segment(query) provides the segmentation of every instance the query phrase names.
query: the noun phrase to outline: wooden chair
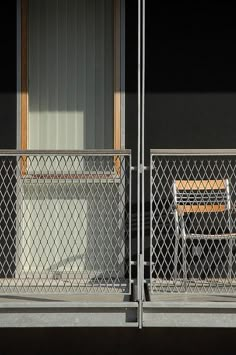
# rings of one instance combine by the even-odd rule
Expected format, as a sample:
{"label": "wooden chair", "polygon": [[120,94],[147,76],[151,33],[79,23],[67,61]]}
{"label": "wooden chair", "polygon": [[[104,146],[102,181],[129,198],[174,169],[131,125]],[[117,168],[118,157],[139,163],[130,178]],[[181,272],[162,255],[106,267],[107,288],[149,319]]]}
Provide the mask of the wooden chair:
{"label": "wooden chair", "polygon": [[[173,185],[174,207],[175,229],[174,272],[175,280],[177,277],[178,250],[180,239],[182,240],[183,276],[186,285],[187,279],[187,257],[186,253],[187,241],[189,239],[215,239],[219,240],[221,239],[228,240],[229,248],[229,262],[228,275],[231,279],[232,269],[232,253],[233,241],[236,237],[236,233],[233,233],[232,228],[232,207],[230,195],[229,183],[229,179],[223,179],[221,180],[175,180]],[[194,214],[197,219],[196,213],[202,214],[205,213],[209,214],[213,213],[217,214],[218,213],[227,212],[227,233],[219,234],[190,233],[186,225],[186,215]]]}

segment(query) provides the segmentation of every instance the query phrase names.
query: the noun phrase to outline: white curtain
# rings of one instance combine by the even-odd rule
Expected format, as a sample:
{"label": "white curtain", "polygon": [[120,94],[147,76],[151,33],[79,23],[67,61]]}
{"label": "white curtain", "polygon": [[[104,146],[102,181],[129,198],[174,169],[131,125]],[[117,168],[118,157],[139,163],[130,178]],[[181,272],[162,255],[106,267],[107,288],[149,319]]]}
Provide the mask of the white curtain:
{"label": "white curtain", "polygon": [[113,148],[113,67],[114,57],[113,40],[114,34],[113,23],[114,13],[112,0],[29,0],[29,102],[28,145],[29,149],[60,149]]}

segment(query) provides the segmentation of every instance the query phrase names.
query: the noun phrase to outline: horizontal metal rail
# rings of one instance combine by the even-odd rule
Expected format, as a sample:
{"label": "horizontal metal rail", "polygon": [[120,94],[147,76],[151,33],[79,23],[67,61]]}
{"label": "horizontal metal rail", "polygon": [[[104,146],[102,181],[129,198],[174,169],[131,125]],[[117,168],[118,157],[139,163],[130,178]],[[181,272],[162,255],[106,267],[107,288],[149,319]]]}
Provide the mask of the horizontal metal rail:
{"label": "horizontal metal rail", "polygon": [[96,150],[90,149],[92,150],[86,149],[88,150],[0,150],[0,156],[7,156],[36,155],[53,155],[60,156],[64,155],[69,156],[77,155],[88,156],[117,156],[115,155],[130,156],[131,154],[131,150],[125,149],[127,150],[114,150],[104,149]]}
{"label": "horizontal metal rail", "polygon": [[0,151],[0,294],[47,294],[51,293],[78,294],[96,293],[105,294],[118,293],[131,294],[131,222],[131,158],[130,151]]}
{"label": "horizontal metal rail", "polygon": [[151,155],[166,156],[235,156],[236,154],[236,149],[152,149],[151,151]]}
{"label": "horizontal metal rail", "polygon": [[236,215],[235,211],[236,201],[236,150],[151,150],[150,199],[151,203],[150,259],[150,286],[153,293],[229,294],[236,293]]}

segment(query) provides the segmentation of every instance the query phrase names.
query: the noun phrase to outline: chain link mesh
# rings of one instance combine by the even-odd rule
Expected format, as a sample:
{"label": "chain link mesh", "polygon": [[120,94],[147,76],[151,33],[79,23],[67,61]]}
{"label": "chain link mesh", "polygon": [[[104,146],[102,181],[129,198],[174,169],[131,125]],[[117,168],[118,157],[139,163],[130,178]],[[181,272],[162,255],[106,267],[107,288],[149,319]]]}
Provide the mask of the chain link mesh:
{"label": "chain link mesh", "polygon": [[232,293],[236,292],[236,162],[236,156],[228,155],[197,155],[155,154],[151,153],[151,160],[151,261],[151,293],[164,292],[222,294]]}
{"label": "chain link mesh", "polygon": [[72,153],[54,154],[34,152],[36,153],[19,153],[8,155],[1,154],[0,159],[0,293],[4,294],[9,293],[130,293],[130,153],[98,154],[78,154]]}

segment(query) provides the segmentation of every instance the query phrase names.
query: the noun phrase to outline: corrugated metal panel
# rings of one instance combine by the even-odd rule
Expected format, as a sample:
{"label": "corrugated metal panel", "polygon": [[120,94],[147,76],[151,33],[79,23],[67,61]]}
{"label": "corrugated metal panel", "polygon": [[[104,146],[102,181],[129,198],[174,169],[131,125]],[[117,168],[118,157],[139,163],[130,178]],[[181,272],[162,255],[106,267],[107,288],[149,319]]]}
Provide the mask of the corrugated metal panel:
{"label": "corrugated metal panel", "polygon": [[113,1],[107,0],[72,0],[68,1],[62,0],[30,0],[29,13],[29,139],[28,145],[30,149],[72,149],[95,148],[112,148],[113,142]]}

